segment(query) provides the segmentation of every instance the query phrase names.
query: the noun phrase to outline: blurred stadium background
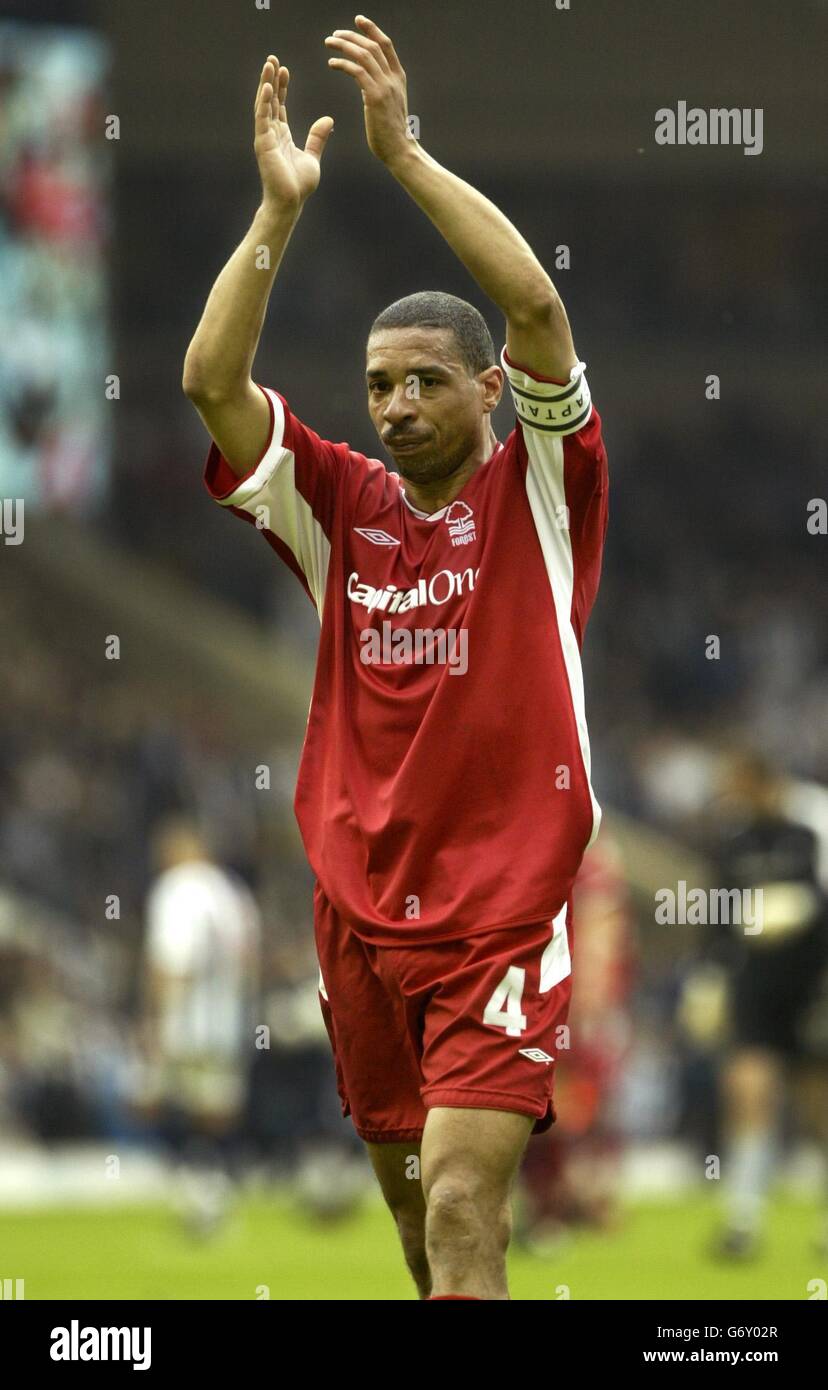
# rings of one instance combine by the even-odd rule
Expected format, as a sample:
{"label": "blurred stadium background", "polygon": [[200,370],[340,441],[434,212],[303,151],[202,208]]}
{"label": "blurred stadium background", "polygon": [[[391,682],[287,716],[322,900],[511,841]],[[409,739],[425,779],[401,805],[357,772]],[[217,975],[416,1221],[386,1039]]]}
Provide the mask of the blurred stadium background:
{"label": "blurred stadium background", "polygon": [[[377,310],[413,289],[442,288],[477,303],[501,346],[502,325],[430,225],[368,154],[352,86],[326,69],[322,37],[353,18],[335,4],[258,6],[215,0],[3,1],[0,34],[0,497],[26,503],[22,544],[4,514],[0,646],[0,1279],[24,1279],[26,1298],[413,1298],[391,1227],[338,1102],[316,991],[309,874],[291,811],[313,666],[316,616],[256,534],[218,514],[199,482],[208,439],[179,387],[184,353],[213,280],[259,202],[249,116],[261,61],[270,50],[290,65],[293,136],[324,112],[337,118],[318,193],[306,207],[277,281],[255,369],[322,435],[377,455],[361,384],[363,340]],[[825,2],[662,5],[653,0],[437,6],[386,1],[374,16],[400,49],[423,146],[502,205],[558,281],[604,422],[612,475],[611,520],[602,591],[586,638],[585,666],[596,785],[607,826],[582,888],[586,929],[576,992],[595,1047],[563,1074],[555,1152],[539,1143],[521,1183],[519,1234],[511,1262],[515,1298],[803,1298],[828,1265],[814,1244],[825,1158],[786,1090],[767,1239],[755,1262],[714,1263],[708,1249],[722,1203],[704,1163],[724,1149],[721,1072],[728,1054],[728,1018],[716,1020],[715,979],[700,969],[700,928],[657,924],[653,896],[663,886],[716,883],[715,794],[723,757],[747,738],[778,768],[823,845],[828,831],[828,613],[824,537],[807,531],[807,501],[825,495],[824,336],[824,84]],[[169,1201],[168,1133],[148,1098],[145,999],[147,914],[156,830],[172,814],[191,818],[221,864],[251,888],[261,913],[261,966],[252,1007],[271,1044],[245,1050],[246,1095],[231,1137],[240,1184],[222,1222]],[[653,113],[679,102],[764,108],[764,150],[656,147]],[[549,1196],[568,1155],[590,1190],[562,1202]],[[513,427],[508,401],[494,421],[500,439]],[[708,374],[721,376],[721,401],[704,398]],[[553,270],[558,246],[571,248],[571,269]],[[705,657],[708,634],[720,636],[720,659]]]}

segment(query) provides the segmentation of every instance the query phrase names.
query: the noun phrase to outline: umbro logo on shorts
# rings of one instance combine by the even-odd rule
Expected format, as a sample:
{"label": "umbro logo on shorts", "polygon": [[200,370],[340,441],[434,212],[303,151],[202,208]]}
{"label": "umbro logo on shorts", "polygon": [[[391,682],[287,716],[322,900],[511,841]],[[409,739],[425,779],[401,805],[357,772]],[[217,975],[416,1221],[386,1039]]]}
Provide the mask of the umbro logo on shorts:
{"label": "umbro logo on shorts", "polygon": [[354,527],[353,529],[359,534],[376,545],[383,546],[388,546],[399,545],[400,541],[391,536],[390,534],[379,528],[362,528]]}
{"label": "umbro logo on shorts", "polygon": [[520,1055],[526,1056],[529,1060],[546,1063],[553,1063],[555,1059],[539,1048],[523,1048],[519,1050]]}

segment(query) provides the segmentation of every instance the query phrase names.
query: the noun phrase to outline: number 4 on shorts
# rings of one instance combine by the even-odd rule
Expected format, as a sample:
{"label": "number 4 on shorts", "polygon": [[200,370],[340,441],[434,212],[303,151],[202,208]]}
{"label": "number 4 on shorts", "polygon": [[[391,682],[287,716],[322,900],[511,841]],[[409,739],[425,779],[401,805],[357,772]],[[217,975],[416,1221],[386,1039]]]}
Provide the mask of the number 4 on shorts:
{"label": "number 4 on shorts", "polygon": [[521,1011],[522,994],[524,989],[526,972],[524,968],[511,965],[494,991],[484,1011],[483,1023],[504,1028],[507,1036],[520,1037],[527,1024],[526,1016]]}

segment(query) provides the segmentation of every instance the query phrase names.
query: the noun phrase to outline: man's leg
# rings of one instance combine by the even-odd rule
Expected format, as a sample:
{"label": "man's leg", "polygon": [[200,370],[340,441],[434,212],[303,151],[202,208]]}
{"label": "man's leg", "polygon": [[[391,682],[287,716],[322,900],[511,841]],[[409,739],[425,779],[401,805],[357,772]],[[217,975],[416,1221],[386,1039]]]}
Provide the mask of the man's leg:
{"label": "man's leg", "polygon": [[[512,1225],[510,1195],[521,1157],[535,1124],[552,1119],[551,1097],[557,1026],[565,1022],[571,989],[570,943],[571,913],[569,903],[555,918],[486,932],[475,937],[416,948],[376,948],[375,965],[392,995],[402,998],[411,1053],[417,1059],[424,1116],[421,1149],[421,1180],[426,1209],[425,1251],[433,1285],[431,1297],[509,1300],[504,1263]],[[499,1014],[505,981],[510,983],[510,1007],[520,980],[519,1010]],[[390,1130],[411,1124],[412,1106],[401,1120],[386,1123]],[[513,1101],[525,1114],[506,1109]]]}
{"label": "man's leg", "polygon": [[823,1257],[828,1256],[828,1059],[804,1057],[800,1061],[794,1076],[794,1090],[798,1114],[804,1132],[819,1145],[823,1162],[822,1206],[818,1239],[819,1250]]}
{"label": "man's leg", "polygon": [[421,1149],[422,1186],[426,1205],[425,1247],[433,1285],[433,1297],[458,1295],[485,1300],[509,1300],[506,1278],[506,1253],[511,1233],[511,1188],[535,1120],[519,1114],[487,1109],[437,1107],[428,1110]]}
{"label": "man's leg", "polygon": [[320,1006],[333,1053],[338,1092],[345,1115],[350,1114],[355,1128],[364,1143],[385,1199],[397,1226],[407,1264],[422,1299],[429,1298],[430,1287],[424,1235],[425,1212],[419,1171],[420,1140],[427,1113],[420,1094],[422,1081],[418,1059],[412,1045],[398,988],[381,978],[374,964],[380,949],[369,946],[341,919],[320,889],[314,893],[316,942],[320,966]]}
{"label": "man's leg", "polygon": [[420,1175],[420,1143],[413,1141],[402,1143],[368,1143],[366,1147],[385,1199],[396,1223],[407,1264],[417,1287],[420,1299],[429,1299],[431,1292],[431,1279],[425,1246],[425,1223],[426,1211]]}
{"label": "man's leg", "polygon": [[778,1109],[781,1097],[782,1075],[779,1060],[769,1049],[744,1046],[731,1057],[725,1067],[723,1093],[725,1107],[724,1128],[726,1143],[724,1171],[724,1187],[726,1230],[721,1243],[720,1254],[751,1254],[762,1226],[767,1192],[772,1178],[776,1155],[775,1132]]}

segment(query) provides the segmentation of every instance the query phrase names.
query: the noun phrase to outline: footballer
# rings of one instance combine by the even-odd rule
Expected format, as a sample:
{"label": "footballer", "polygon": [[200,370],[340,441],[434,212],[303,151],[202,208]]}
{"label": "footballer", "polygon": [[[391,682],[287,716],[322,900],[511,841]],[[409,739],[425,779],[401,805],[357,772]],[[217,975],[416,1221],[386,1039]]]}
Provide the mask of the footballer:
{"label": "footballer", "polygon": [[[303,148],[294,144],[286,111],[289,70],[272,54],[263,67],[256,96],[254,145],[263,193],[249,231],[218,276],[186,355],[182,387],[212,436],[204,478],[217,503],[257,528],[303,586],[321,620],[318,659],[294,805],[314,880],[314,926],[320,969],[319,992],[342,1105],[368,1150],[421,1300],[506,1300],[511,1188],[528,1138],[552,1125],[556,1050],[563,1045],[571,989],[572,883],[601,818],[591,786],[580,647],[599,579],[607,515],[607,465],[599,421],[560,296],[528,244],[489,199],[435,161],[409,132],[405,74],[392,41],[369,19],[357,15],[354,27],[327,36],[328,64],[354,81],[361,92],[368,148],[432,222],[505,321],[505,344],[498,357],[482,314],[454,295],[423,289],[394,302],[375,317],[365,348],[366,405],[388,464],[320,437],[278,390],[254,380],[253,366],[271,288],[306,201],[316,189],[333,118],[316,119]],[[515,405],[515,427],[499,442],[490,420],[506,382]]]}

